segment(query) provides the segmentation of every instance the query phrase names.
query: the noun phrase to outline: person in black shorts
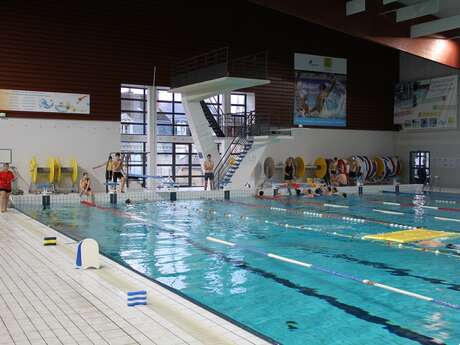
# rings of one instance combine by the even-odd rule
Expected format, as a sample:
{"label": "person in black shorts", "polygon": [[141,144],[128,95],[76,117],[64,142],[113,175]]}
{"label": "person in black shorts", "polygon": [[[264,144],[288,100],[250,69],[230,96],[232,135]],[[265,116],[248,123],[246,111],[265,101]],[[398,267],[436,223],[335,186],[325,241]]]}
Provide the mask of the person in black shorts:
{"label": "person in black shorts", "polygon": [[113,182],[116,183],[120,178],[120,192],[124,194],[125,183],[126,181],[123,172],[123,162],[121,158],[121,154],[120,153],[116,153],[112,164],[113,176]]}
{"label": "person in black shorts", "polygon": [[284,180],[287,184],[287,189],[290,196],[292,194],[291,189],[292,182],[294,178],[294,169],[293,160],[291,157],[286,160],[284,170]]}
{"label": "person in black shorts", "polygon": [[209,189],[211,190],[213,189],[214,171],[214,163],[212,160],[211,154],[208,154],[206,159],[204,163],[203,164],[204,176],[205,182],[204,186],[204,190],[208,190],[207,189],[209,183]]}

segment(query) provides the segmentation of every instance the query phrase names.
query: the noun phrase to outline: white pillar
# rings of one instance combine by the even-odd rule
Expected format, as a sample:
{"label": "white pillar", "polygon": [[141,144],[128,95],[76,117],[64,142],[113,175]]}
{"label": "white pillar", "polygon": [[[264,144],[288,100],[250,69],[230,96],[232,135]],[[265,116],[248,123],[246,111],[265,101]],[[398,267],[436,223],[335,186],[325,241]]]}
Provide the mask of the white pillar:
{"label": "white pillar", "polygon": [[[156,89],[153,85],[148,88],[148,101],[147,124],[147,134],[146,151],[150,153],[147,154],[147,175],[156,175],[156,154],[157,150],[156,139],[156,121],[157,117],[156,110],[157,94]],[[153,187],[154,181],[153,179],[147,179],[147,187]]]}

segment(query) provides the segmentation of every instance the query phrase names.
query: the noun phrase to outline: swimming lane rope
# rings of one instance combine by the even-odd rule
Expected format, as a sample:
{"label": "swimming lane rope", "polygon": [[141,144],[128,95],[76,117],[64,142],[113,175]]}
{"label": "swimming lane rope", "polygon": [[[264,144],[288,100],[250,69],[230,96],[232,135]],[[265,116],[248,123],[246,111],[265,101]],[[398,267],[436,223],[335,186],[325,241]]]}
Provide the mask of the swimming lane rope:
{"label": "swimming lane rope", "polygon": [[338,272],[324,267],[296,260],[275,254],[253,249],[216,238],[209,236],[205,238],[209,241],[231,247],[239,247],[245,250],[277,260],[287,263],[311,269],[344,279],[354,281],[366,285],[375,287],[386,290],[391,292],[421,300],[445,307],[457,310],[460,310],[460,305],[455,304],[416,293],[406,290],[383,284],[367,279],[362,279],[352,275]]}

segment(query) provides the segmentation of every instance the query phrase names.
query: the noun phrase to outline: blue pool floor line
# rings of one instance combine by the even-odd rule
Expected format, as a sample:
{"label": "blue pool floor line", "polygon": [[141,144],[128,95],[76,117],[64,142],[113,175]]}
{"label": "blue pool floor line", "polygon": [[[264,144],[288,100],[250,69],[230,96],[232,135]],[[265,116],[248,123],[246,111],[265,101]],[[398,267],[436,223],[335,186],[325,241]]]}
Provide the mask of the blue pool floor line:
{"label": "blue pool floor line", "polygon": [[318,271],[344,279],[361,283],[366,285],[375,287],[399,294],[425,301],[456,310],[460,310],[460,305],[440,300],[427,296],[383,284],[367,279],[362,279],[352,275],[338,272],[324,267],[312,264],[277,255],[277,254],[265,252],[261,250],[255,250],[251,248],[231,242],[226,241],[209,236],[205,237],[208,241],[232,247],[238,247],[251,252],[284,262],[311,269]]}

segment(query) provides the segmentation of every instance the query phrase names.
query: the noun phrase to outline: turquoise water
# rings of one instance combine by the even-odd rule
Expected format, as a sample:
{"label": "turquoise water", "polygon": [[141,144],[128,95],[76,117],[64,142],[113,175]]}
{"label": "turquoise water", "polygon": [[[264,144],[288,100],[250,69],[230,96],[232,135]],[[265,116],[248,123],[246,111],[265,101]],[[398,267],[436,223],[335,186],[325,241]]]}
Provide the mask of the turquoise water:
{"label": "turquoise water", "polygon": [[[359,239],[364,235],[399,230],[389,224],[397,224],[460,232],[460,222],[439,220],[434,217],[460,219],[460,200],[447,195],[435,194],[428,197],[398,196],[391,194],[376,194],[363,197],[351,196],[347,198],[329,197],[310,199],[295,197],[270,200],[251,198],[232,201],[191,201],[140,203],[130,206],[120,205],[115,209],[106,204],[96,208],[79,205],[64,206],[46,210],[22,205],[20,209],[34,218],[76,239],[91,237],[98,241],[105,255],[202,303],[282,344],[460,344],[460,311],[440,306],[321,272],[279,261],[263,254],[268,252],[403,289],[460,305],[460,260],[456,253],[439,247],[440,253],[416,250],[416,246],[398,247]],[[233,247],[209,241],[208,236],[239,244]],[[402,212],[400,215],[378,213],[374,209]],[[323,202],[350,207],[346,208],[323,207]],[[367,219],[365,223],[340,219],[341,217]],[[449,208],[445,210],[426,209],[426,205]],[[382,201],[402,203],[402,206],[384,205]],[[448,199],[459,203],[447,204],[435,201]],[[457,237],[443,243],[460,243]],[[320,213],[329,218],[320,218],[310,213]]]}

